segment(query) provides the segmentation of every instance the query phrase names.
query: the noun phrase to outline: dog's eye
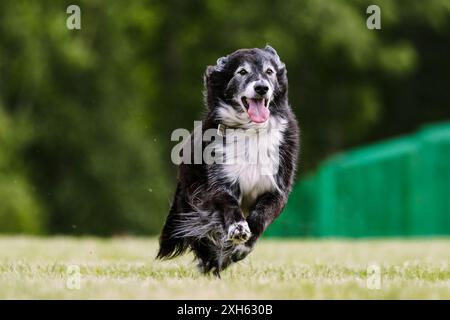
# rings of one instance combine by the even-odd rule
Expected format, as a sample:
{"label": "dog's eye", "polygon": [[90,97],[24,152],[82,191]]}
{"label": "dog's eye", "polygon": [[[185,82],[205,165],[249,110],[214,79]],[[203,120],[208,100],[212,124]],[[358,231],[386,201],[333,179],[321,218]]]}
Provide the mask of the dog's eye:
{"label": "dog's eye", "polygon": [[273,74],[273,70],[270,68],[269,67],[266,71],[266,72],[268,75],[272,75]]}
{"label": "dog's eye", "polygon": [[237,72],[241,75],[246,75],[248,73],[245,69],[241,69],[241,70]]}

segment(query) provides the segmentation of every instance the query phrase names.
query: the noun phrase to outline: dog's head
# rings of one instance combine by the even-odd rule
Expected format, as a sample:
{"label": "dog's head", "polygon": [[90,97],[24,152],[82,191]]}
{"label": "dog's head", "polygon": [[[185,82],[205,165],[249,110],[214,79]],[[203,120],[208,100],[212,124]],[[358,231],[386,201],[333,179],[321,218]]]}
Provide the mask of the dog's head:
{"label": "dog's head", "polygon": [[206,90],[206,100],[208,107],[213,109],[220,119],[228,125],[256,125],[266,123],[271,115],[275,114],[287,105],[287,79],[285,66],[281,61],[276,51],[271,46],[267,46],[263,49],[240,49],[227,56],[218,59],[216,66],[208,66],[204,78]]}

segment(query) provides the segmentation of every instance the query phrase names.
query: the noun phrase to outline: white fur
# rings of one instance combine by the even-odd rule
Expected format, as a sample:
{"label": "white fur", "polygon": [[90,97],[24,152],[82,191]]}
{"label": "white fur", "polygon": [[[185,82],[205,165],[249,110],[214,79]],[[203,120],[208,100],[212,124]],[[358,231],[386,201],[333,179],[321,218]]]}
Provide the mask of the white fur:
{"label": "white fur", "polygon": [[[229,105],[224,103],[220,103],[218,110],[218,119],[224,124],[231,127],[239,127],[245,129],[252,128],[255,124],[252,123],[247,113],[243,106],[241,112],[236,111],[233,107]],[[268,123],[266,122],[258,125],[262,127]]]}
{"label": "white fur", "polygon": [[[222,105],[219,113],[223,122],[228,122],[243,123],[242,127],[248,129],[241,132],[233,131],[233,134],[246,135],[242,137],[249,143],[237,144],[242,148],[236,148],[236,142],[230,138],[227,132],[227,141],[224,145],[215,145],[216,154],[220,154],[224,156],[223,173],[228,180],[232,183],[238,183],[241,191],[241,199],[250,204],[254,202],[258,196],[268,191],[279,190],[275,177],[279,167],[280,159],[279,148],[287,122],[285,119],[279,117],[271,116],[266,123],[260,124],[248,123],[244,121],[244,115],[239,113],[229,106]],[[255,161],[255,153],[257,161]]]}
{"label": "white fur", "polygon": [[249,227],[247,221],[239,221],[229,226],[228,231],[228,239],[232,241],[237,244],[246,242],[250,237],[251,236],[251,232]]}

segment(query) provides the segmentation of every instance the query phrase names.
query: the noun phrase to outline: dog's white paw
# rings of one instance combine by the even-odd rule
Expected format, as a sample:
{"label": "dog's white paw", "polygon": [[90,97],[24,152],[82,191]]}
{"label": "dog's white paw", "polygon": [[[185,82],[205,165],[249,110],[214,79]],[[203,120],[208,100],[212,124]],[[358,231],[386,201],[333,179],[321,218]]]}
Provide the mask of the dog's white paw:
{"label": "dog's white paw", "polygon": [[239,222],[233,223],[228,229],[228,240],[230,240],[234,243],[238,244],[240,243],[244,243],[250,238],[251,234],[248,224],[246,221],[241,221]]}

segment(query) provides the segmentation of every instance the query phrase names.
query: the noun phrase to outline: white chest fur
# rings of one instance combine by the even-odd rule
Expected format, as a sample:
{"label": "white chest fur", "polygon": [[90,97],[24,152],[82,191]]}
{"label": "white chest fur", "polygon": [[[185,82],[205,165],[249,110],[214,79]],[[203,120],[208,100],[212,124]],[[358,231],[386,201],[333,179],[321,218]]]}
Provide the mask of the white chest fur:
{"label": "white chest fur", "polygon": [[257,130],[248,129],[246,130],[234,130],[231,136],[227,131],[226,142],[220,150],[224,157],[223,172],[228,181],[239,184],[241,194],[241,200],[247,203],[253,203],[258,196],[268,191],[277,190],[278,186],[276,180],[280,162],[280,156],[279,149],[287,122],[283,119],[275,117],[271,117],[265,127]]}

